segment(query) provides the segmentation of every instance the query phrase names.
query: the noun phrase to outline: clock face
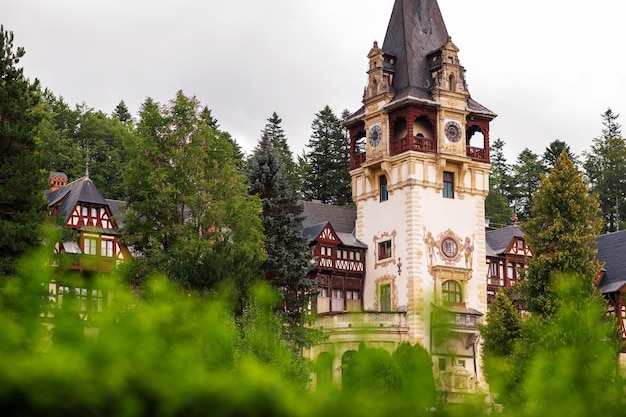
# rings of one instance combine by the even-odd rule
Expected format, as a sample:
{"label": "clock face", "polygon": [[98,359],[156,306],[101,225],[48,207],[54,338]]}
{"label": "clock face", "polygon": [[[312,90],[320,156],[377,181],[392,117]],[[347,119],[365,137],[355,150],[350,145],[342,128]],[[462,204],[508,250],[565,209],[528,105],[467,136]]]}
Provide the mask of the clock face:
{"label": "clock face", "polygon": [[382,132],[380,126],[376,125],[370,129],[369,136],[369,141],[372,146],[375,147],[379,144],[380,141],[382,136]]}
{"label": "clock face", "polygon": [[454,121],[450,121],[446,123],[445,128],[445,133],[448,140],[452,142],[457,142],[460,140],[461,136],[461,129],[458,123]]}

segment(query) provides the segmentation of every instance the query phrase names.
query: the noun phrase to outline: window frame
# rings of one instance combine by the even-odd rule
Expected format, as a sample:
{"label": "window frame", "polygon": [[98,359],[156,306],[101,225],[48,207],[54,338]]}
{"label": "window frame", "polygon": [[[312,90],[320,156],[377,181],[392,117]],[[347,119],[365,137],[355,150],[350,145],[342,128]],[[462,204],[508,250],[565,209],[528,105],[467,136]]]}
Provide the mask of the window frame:
{"label": "window frame", "polygon": [[382,241],[378,242],[378,260],[380,261],[388,259],[393,258],[393,254],[392,241],[391,239],[387,239]]}
{"label": "window frame", "polygon": [[386,175],[380,175],[379,178],[379,202],[382,202],[390,200],[389,199],[388,187],[388,183]]}
{"label": "window frame", "polygon": [[442,194],[444,198],[449,198],[454,199],[454,173],[450,171],[444,171],[442,181],[443,179],[443,187]]}
{"label": "window frame", "polygon": [[[457,281],[453,279],[450,279],[443,282],[441,286],[441,298],[444,303],[454,304],[463,303],[463,292],[461,284]],[[452,284],[455,288],[449,288]]]}
{"label": "window frame", "polygon": [[[379,298],[380,302],[379,304],[381,312],[387,312],[392,310],[392,293],[391,295],[392,289],[390,283],[384,283],[379,286]],[[387,289],[389,291],[383,291]]]}

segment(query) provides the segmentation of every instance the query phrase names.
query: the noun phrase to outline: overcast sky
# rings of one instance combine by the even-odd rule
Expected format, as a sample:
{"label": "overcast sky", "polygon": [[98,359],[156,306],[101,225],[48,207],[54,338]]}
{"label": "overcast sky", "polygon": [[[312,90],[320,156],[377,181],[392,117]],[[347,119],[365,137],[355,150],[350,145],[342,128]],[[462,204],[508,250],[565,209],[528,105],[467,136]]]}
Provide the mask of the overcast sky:
{"label": "overcast sky", "polygon": [[[94,109],[110,113],[122,99],[135,117],[147,96],[165,104],[180,90],[195,96],[212,110],[222,129],[231,133],[246,152],[255,146],[268,117],[276,110],[281,119],[293,153],[300,154],[309,140],[314,115],[328,104],[338,116],[343,109],[358,110],[366,83],[367,55],[375,39],[382,45],[394,0],[0,0],[0,24],[15,34],[15,46],[23,46],[27,54],[21,62],[28,78],[36,78],[71,105],[84,102]],[[438,0],[452,42],[460,48],[459,55],[472,97],[499,115],[491,124],[491,139],[503,138],[507,158],[511,163],[526,146],[540,155],[554,139],[565,140],[576,154],[589,149],[592,139],[602,133],[602,114],[608,107],[624,115],[617,120],[626,127],[626,0]]]}

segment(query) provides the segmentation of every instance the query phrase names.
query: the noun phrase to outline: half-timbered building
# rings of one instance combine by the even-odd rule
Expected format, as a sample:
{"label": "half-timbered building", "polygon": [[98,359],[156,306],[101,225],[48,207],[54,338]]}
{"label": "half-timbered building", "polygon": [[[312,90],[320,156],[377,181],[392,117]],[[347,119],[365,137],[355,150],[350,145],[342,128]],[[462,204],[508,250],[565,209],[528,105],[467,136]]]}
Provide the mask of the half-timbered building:
{"label": "half-timbered building", "polygon": [[48,178],[49,189],[46,194],[50,215],[57,219],[66,232],[60,234],[63,238],[55,245],[55,264],[59,271],[58,278],[49,283],[51,301],[56,304],[61,304],[64,298],[70,293],[78,299],[81,311],[81,318],[89,320],[107,304],[110,295],[95,285],[97,275],[112,273],[119,264],[129,260],[131,255],[127,247],[120,241],[119,230],[121,226],[121,201],[105,199],[87,175],[68,184],[65,174],[53,171]]}

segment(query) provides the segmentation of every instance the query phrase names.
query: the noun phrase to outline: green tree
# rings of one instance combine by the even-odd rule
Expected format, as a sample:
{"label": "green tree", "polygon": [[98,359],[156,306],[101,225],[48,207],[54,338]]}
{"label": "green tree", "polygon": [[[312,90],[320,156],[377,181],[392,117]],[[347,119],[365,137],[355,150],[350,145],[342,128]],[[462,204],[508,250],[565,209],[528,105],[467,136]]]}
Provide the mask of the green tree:
{"label": "green tree", "polygon": [[275,148],[271,137],[265,131],[249,162],[248,180],[250,193],[262,199],[261,219],[264,227],[266,260],[263,267],[266,279],[281,292],[282,301],[279,311],[284,315],[286,338],[299,347],[309,344],[308,335],[304,328],[305,311],[316,283],[305,277],[312,265],[308,243],[299,229],[304,217],[303,209],[285,175],[280,152]]}
{"label": "green tree", "polygon": [[522,335],[522,318],[506,291],[500,290],[490,304],[486,317],[487,324],[481,327],[481,335],[483,339],[482,357],[486,376],[494,393],[513,391],[514,383],[511,379],[511,370],[515,361],[516,352],[515,348]]}
{"label": "green tree", "polygon": [[262,224],[258,214],[261,209],[260,199],[247,193],[246,177],[238,170],[234,149],[228,136],[216,130],[200,116],[200,104],[195,97],[187,97],[181,91],[164,107],[148,98],[142,106],[135,136],[126,143],[129,160],[125,180],[129,196],[124,232],[127,243],[133,246],[142,256],[134,262],[129,273],[134,278],[142,279],[151,272],[160,271],[189,290],[208,291],[227,283],[233,292],[234,301],[241,308],[247,291],[258,276],[258,268],[263,259],[263,245]]}
{"label": "green tree", "polygon": [[348,364],[343,370],[343,389],[350,393],[360,394],[367,396],[383,396],[393,394],[397,394],[401,389],[402,385],[402,381],[397,363],[393,360],[391,354],[384,349],[374,348],[369,348],[365,344],[361,344],[358,351],[353,354]]}
{"label": "green tree", "polygon": [[571,150],[569,145],[565,142],[557,139],[549,144],[544,153],[542,158],[542,162],[546,173],[552,168],[553,168],[562,152],[565,151],[570,159],[577,165],[577,158],[575,154]]}
{"label": "green tree", "polygon": [[113,112],[112,116],[116,118],[124,125],[128,125],[128,124],[132,123],[132,116],[129,111],[124,101],[122,99],[119,104],[118,104]]}
{"label": "green tree", "polygon": [[614,114],[610,108],[602,115],[604,128],[601,136],[594,139],[590,151],[583,154],[585,159],[583,165],[584,169],[589,180],[593,191],[598,196],[600,203],[600,209],[604,222],[603,230],[609,233],[620,229],[620,221],[626,217],[626,180],[623,173],[626,169],[626,141],[621,135],[621,128],[617,121],[618,115]]}
{"label": "green tree", "polygon": [[550,284],[551,275],[558,272],[567,272],[579,274],[584,277],[589,294],[595,293],[594,279],[601,267],[595,256],[596,252],[592,247],[601,229],[601,224],[598,214],[598,201],[596,196],[590,194],[588,185],[567,154],[563,152],[548,175],[543,178],[539,189],[534,197],[531,217],[522,224],[526,241],[533,251],[533,257],[529,259],[524,286],[525,296],[528,308],[532,312],[545,316],[553,314],[556,308]]}
{"label": "green tree", "polygon": [[490,189],[497,191],[501,195],[505,197],[508,201],[512,202],[511,194],[512,188],[511,167],[508,163],[504,154],[504,150],[505,142],[499,138],[491,145],[490,160],[491,158],[490,175]]}
{"label": "green tree", "polygon": [[301,179],[298,175],[297,167],[294,161],[292,152],[289,146],[283,129],[281,125],[282,120],[275,111],[268,119],[264,129],[263,134],[268,136],[273,145],[274,149],[278,152],[283,166],[284,173],[293,191],[299,195],[302,187]]}
{"label": "green tree", "polygon": [[15,261],[41,243],[41,224],[46,215],[46,208],[43,192],[45,188],[43,169],[43,163],[36,138],[36,130],[43,116],[40,91],[38,81],[31,82],[23,76],[23,68],[15,67],[26,52],[21,46],[14,50],[13,42],[14,37],[12,32],[6,31],[0,24],[0,276],[8,275],[15,271]]}
{"label": "green tree", "polygon": [[401,382],[401,393],[410,403],[410,407],[418,409],[433,406],[436,401],[436,387],[433,372],[433,368],[432,357],[424,347],[419,344],[411,345],[407,341],[400,344],[392,354],[392,358],[399,371]]}
{"label": "green tree", "polygon": [[313,131],[307,146],[310,150],[306,155],[306,160],[310,166],[308,175],[304,180],[303,193],[307,200],[318,200],[324,203],[340,205],[348,205],[352,203],[351,184],[351,178],[349,174],[349,142],[345,135],[341,121],[333,112],[328,105],[317,114],[311,126]]}
{"label": "green tree", "polygon": [[541,175],[545,170],[538,155],[526,147],[518,156],[517,160],[513,167],[512,185],[514,184],[511,195],[514,202],[514,207],[520,219],[526,219],[530,214],[533,203],[532,195],[538,189],[540,181]]}
{"label": "green tree", "polygon": [[106,198],[125,199],[126,195],[124,190],[122,174],[125,169],[127,159],[123,147],[123,143],[132,137],[132,132],[127,129],[117,117],[110,117],[99,111],[94,112],[90,109],[81,115],[80,127],[76,133],[76,139],[81,149],[89,159],[89,176],[98,187],[101,192]]}

